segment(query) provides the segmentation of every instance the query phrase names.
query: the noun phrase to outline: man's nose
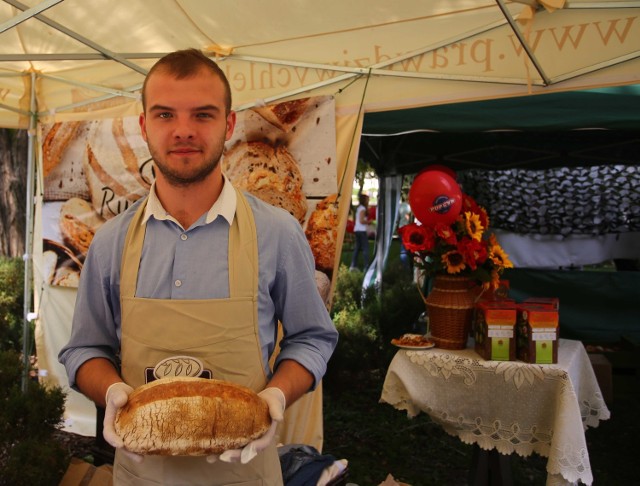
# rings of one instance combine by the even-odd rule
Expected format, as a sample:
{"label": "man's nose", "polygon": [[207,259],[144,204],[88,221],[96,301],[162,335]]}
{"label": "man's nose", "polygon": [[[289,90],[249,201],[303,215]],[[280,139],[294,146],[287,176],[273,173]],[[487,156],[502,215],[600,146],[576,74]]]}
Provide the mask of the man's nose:
{"label": "man's nose", "polygon": [[178,118],[175,125],[174,130],[174,137],[181,139],[188,139],[194,137],[194,131],[192,122],[188,119],[182,119]]}

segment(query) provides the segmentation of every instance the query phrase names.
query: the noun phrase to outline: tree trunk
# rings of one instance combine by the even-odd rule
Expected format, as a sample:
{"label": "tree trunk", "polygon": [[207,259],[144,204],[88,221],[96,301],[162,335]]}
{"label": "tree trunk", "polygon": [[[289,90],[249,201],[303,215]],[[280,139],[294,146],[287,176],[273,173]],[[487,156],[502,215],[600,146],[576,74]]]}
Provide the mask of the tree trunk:
{"label": "tree trunk", "polygon": [[26,197],[28,154],[28,136],[26,130],[0,129],[0,254],[5,256],[14,257],[22,256],[25,252],[26,206]]}

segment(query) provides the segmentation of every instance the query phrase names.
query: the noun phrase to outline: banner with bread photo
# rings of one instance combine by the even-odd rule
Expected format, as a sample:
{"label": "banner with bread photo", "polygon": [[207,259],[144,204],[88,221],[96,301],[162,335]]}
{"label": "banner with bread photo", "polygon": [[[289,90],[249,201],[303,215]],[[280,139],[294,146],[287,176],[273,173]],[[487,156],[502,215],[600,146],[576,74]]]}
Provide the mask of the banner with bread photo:
{"label": "banner with bread photo", "polygon": [[[77,287],[83,263],[94,234],[104,222],[123,211],[148,192],[154,178],[152,159],[141,135],[137,116],[101,120],[57,122],[40,126],[43,191],[42,224],[44,279],[50,285]],[[269,203],[283,208],[292,214],[304,228],[316,261],[319,285],[328,288],[332,275],[338,223],[335,106],[333,96],[321,96],[265,105],[239,112],[234,136],[226,145],[222,163],[223,170],[235,185]]]}

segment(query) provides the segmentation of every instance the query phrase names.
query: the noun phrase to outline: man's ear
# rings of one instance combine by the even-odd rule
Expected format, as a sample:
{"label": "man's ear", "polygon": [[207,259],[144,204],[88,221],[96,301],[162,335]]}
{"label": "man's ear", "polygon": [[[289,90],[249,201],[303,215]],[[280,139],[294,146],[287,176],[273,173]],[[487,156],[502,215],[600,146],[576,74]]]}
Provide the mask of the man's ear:
{"label": "man's ear", "polygon": [[231,110],[227,117],[226,121],[227,127],[225,140],[227,141],[230,140],[233,134],[236,123],[236,112],[232,111]]}
{"label": "man's ear", "polygon": [[147,141],[146,126],[146,120],[145,115],[146,114],[142,113],[139,116],[139,124],[141,131],[142,137],[145,142]]}

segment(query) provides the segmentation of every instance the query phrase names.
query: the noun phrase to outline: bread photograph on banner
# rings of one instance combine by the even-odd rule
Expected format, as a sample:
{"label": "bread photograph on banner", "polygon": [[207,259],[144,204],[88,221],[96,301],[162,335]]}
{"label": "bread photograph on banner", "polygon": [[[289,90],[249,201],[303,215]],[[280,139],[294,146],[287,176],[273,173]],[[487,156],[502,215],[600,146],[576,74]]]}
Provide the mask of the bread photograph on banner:
{"label": "bread photograph on banner", "polygon": [[147,194],[153,180],[151,158],[146,145],[141,136],[137,116],[101,120],[58,122],[41,127],[43,191],[42,226],[44,263],[43,267],[45,282],[51,285],[77,287],[82,265],[95,232],[107,220],[123,211],[141,197]]}
{"label": "bread photograph on banner", "polygon": [[323,96],[283,101],[265,105],[261,105],[239,113],[234,136],[226,145],[226,150],[222,161],[223,170],[234,184],[261,199],[290,212],[302,225],[313,252],[317,272],[324,274],[318,276],[319,282],[326,282],[332,278],[338,226],[335,109],[334,97]]}
{"label": "bread photograph on banner", "polygon": [[[147,194],[154,179],[153,162],[141,133],[137,116],[98,120],[57,122],[40,127],[43,190],[42,229],[45,282],[50,285],[77,287],[84,259],[95,233],[104,222],[118,215]],[[337,193],[335,102],[331,95],[265,104],[238,112],[234,136],[227,142],[221,163],[224,172],[235,186],[293,215],[306,231],[316,259],[316,268],[330,278],[335,254],[335,238],[337,219],[328,216],[338,209],[328,204],[326,198]]]}

